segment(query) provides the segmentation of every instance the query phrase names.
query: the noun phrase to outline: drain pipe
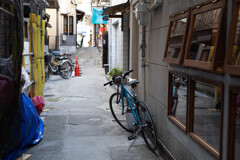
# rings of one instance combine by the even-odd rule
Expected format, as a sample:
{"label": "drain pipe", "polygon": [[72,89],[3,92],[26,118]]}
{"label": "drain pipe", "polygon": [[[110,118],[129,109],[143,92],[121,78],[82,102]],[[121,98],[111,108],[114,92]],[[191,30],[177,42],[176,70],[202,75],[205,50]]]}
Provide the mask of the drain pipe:
{"label": "drain pipe", "polygon": [[145,68],[145,60],[144,60],[146,52],[145,54],[145,50],[147,46],[146,45],[146,40],[145,42],[146,36],[146,26],[142,26],[142,44],[141,42],[140,48],[142,52],[142,62],[141,67],[144,68]]}
{"label": "drain pipe", "polygon": [[146,50],[146,46],[147,48],[145,39],[146,37],[146,26],[143,25],[142,28],[142,41],[140,46],[141,50],[141,54],[142,58],[141,66],[143,70],[142,69],[143,73],[144,82],[143,87],[143,92],[144,90],[143,97],[144,101],[146,101],[146,67],[145,69],[146,65],[145,60]]}
{"label": "drain pipe", "polygon": [[148,4],[146,4],[146,0],[143,0],[141,4],[139,6],[139,10],[141,15],[139,21],[140,21],[140,25],[142,25],[142,41],[140,46],[142,59],[141,66],[143,70],[143,76],[144,80],[143,89],[144,93],[143,94],[144,98],[143,96],[144,101],[146,101],[146,68],[145,70],[146,64],[145,60],[146,52],[146,47],[147,47],[146,43],[145,39],[146,41],[146,26],[148,22]]}

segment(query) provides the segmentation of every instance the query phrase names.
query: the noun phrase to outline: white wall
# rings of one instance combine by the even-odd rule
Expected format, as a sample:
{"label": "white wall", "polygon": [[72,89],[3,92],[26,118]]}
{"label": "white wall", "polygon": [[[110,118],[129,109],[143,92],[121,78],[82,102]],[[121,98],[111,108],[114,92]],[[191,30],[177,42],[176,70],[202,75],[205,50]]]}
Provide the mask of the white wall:
{"label": "white wall", "polygon": [[[92,17],[91,4],[91,0],[79,0],[78,3],[77,9],[78,9],[85,12],[85,14],[83,20],[84,21],[79,22],[77,25],[77,33],[83,33],[83,35],[85,35],[83,43],[83,47],[89,47],[88,41],[89,43],[90,39],[90,34],[92,33],[91,29],[92,31],[92,26],[93,26],[91,22],[92,22]],[[79,35],[77,41],[81,41],[80,37]]]}
{"label": "white wall", "polygon": [[[109,69],[111,69],[115,67],[118,67],[123,68],[124,71],[128,70],[128,43],[126,40],[128,35],[124,35],[123,31],[122,30],[122,22],[121,18],[110,18],[109,22],[108,23],[108,27],[109,35],[108,33],[109,41]],[[127,2],[128,1],[124,1],[112,0],[111,2],[111,6],[112,6]]]}

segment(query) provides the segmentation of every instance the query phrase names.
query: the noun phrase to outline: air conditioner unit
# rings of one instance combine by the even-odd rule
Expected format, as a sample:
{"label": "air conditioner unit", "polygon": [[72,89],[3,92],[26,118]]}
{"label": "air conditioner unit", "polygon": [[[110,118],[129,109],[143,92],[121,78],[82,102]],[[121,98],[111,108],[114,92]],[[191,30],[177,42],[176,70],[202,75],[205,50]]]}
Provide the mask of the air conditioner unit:
{"label": "air conditioner unit", "polygon": [[77,5],[76,0],[71,0],[72,4],[76,5],[76,3]]}
{"label": "air conditioner unit", "polygon": [[66,41],[67,40],[67,36],[66,35],[62,35],[62,41]]}
{"label": "air conditioner unit", "polygon": [[133,11],[135,16],[138,21],[140,17],[139,7],[139,3],[138,2],[135,6],[134,11]]}
{"label": "air conditioner unit", "polygon": [[138,20],[139,25],[141,25],[146,26],[148,22],[148,4],[146,3],[140,3],[136,4],[134,11],[133,11],[137,20]]}
{"label": "air conditioner unit", "polygon": [[140,3],[139,6],[139,24],[145,26],[147,25],[148,21],[148,4],[146,3]]}

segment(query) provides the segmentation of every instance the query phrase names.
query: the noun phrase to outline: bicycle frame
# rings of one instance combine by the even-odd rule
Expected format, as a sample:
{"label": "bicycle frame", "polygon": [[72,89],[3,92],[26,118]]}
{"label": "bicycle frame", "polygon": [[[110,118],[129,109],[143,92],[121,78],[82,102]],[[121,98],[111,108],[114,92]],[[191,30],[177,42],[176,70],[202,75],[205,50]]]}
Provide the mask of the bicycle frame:
{"label": "bicycle frame", "polygon": [[129,96],[134,100],[134,104],[136,104],[136,101],[134,95],[126,88],[124,84],[121,84],[121,90],[122,90],[121,94],[121,98],[123,103],[122,104],[122,114],[125,114],[123,113],[124,109],[125,106],[124,105],[123,96],[125,96],[127,100],[127,107],[129,106],[131,109],[134,116],[135,120],[136,121],[138,125],[142,126],[142,124],[141,124],[139,116],[137,112],[136,108],[133,107],[130,100]]}

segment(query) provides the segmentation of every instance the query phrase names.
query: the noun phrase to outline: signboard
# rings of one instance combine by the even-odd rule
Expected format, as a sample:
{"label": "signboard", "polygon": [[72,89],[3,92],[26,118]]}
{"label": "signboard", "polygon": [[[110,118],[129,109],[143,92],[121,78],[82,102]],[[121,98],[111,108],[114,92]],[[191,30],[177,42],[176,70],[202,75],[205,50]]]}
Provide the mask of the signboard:
{"label": "signboard", "polygon": [[103,18],[102,13],[103,15],[104,10],[100,8],[93,8],[92,11],[92,23],[95,24],[107,24],[107,21],[104,21]]}

